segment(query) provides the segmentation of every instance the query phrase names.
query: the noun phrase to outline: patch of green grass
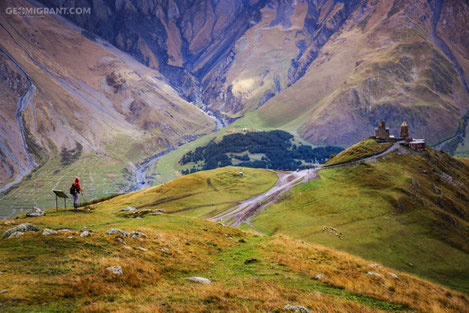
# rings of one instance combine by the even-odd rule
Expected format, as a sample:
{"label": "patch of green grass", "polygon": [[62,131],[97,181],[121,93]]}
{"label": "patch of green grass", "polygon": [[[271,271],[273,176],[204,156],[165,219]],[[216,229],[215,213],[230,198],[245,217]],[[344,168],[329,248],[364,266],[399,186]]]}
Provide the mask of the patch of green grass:
{"label": "patch of green grass", "polygon": [[[444,154],[430,150],[425,158],[399,155],[393,155],[385,160],[343,169],[328,169],[320,171],[320,178],[293,188],[287,199],[271,205],[253,220],[252,224],[267,234],[284,234],[311,242],[328,246],[362,256],[368,259],[373,259],[395,268],[411,272],[456,289],[468,291],[469,277],[464,274],[469,265],[467,254],[467,221],[460,216],[466,216],[468,204],[457,195],[465,192],[450,183],[443,181],[439,174],[434,173],[435,168],[448,173],[452,177],[458,177],[459,184],[467,184],[469,179],[469,167]],[[342,234],[342,240],[333,234],[322,230],[323,226],[334,227]],[[445,200],[435,192],[435,186],[441,187]]]}

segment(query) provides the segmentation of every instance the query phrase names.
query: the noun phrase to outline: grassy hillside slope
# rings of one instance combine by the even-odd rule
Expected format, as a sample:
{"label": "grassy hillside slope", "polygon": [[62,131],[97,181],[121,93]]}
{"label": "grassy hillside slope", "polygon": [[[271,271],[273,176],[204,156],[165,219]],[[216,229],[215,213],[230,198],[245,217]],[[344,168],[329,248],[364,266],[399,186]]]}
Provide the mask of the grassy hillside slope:
{"label": "grassy hillside slope", "polygon": [[269,234],[286,234],[293,237],[347,251],[370,259],[374,259],[398,269],[408,271],[460,290],[469,291],[469,248],[467,238],[469,238],[469,167],[466,159],[453,158],[444,153],[431,149],[420,156],[390,154],[383,160],[352,167],[328,169],[319,171],[320,179],[293,188],[284,200],[269,207],[252,221],[253,225]]}
{"label": "grassy hillside slope", "polygon": [[381,144],[376,142],[376,140],[372,139],[366,139],[354,145],[338,154],[328,161],[325,165],[330,166],[340,164],[357,160],[378,154],[383,152],[390,148],[392,144],[386,143]]}
{"label": "grassy hillside slope", "polygon": [[[171,215],[146,216],[141,219],[123,217],[120,211],[126,205],[136,206],[161,200],[168,196],[162,192],[178,194],[185,185],[185,190],[210,194],[205,184],[210,177],[214,188],[246,197],[255,192],[252,185],[233,182],[233,169],[229,168],[190,175],[164,185],[117,197],[79,212],[48,210],[46,216],[35,218],[17,218],[14,223],[30,222],[41,228],[61,229],[66,228],[71,231],[47,236],[31,232],[19,237],[0,240],[0,269],[2,277],[0,284],[0,300],[2,312],[205,312],[282,312],[285,305],[304,305],[311,312],[461,312],[467,310],[469,302],[465,295],[350,255],[330,249],[282,237],[271,237],[247,232],[194,218]],[[128,232],[135,230],[147,234],[139,239],[105,234],[109,228],[119,228]],[[257,183],[272,176],[270,172],[259,170],[250,172],[257,180],[247,178],[248,182]],[[191,276],[200,276],[212,280],[212,285],[198,284],[184,279]],[[91,228],[91,237],[81,237],[79,229],[84,226]],[[111,266],[122,266],[122,275],[113,274],[106,269]],[[1,233],[15,225],[1,223],[0,228]],[[313,279],[320,273],[325,279]]]}

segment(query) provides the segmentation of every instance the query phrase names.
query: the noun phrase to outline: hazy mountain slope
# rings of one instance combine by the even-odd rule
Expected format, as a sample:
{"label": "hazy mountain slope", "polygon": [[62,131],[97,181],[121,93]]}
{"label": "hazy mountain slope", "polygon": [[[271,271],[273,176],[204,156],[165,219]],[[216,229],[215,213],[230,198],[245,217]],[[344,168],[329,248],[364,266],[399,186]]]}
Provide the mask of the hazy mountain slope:
{"label": "hazy mountain slope", "polygon": [[[5,8],[13,3],[7,1],[1,3],[1,74],[3,78],[0,84],[5,96],[1,98],[3,122],[1,128],[2,167],[1,186],[14,179],[19,173],[27,174],[31,168],[26,161],[31,153],[30,164],[42,165],[47,161],[59,161],[64,149],[75,155],[78,159],[90,153],[98,156],[99,161],[117,163],[115,182],[124,182],[120,170],[126,168],[128,161],[135,162],[139,159],[178,145],[192,138],[213,131],[216,122],[195,106],[182,99],[157,71],[147,68],[126,54],[103,41],[93,42],[82,35],[80,30],[62,18],[54,19],[50,16],[34,16],[5,15]],[[61,170],[68,161],[63,159],[55,164],[55,170]],[[51,187],[61,179],[48,174],[45,178],[49,180],[56,178]],[[16,118],[15,113],[22,102],[24,109]],[[24,139],[18,129],[24,120]],[[83,164],[88,168],[96,164]],[[28,2],[21,2],[27,8]]]}
{"label": "hazy mountain slope", "polygon": [[[197,198],[200,204],[209,204],[216,193],[229,195],[232,187],[238,191],[230,196],[248,195],[253,192],[251,183],[271,178],[273,173],[263,170],[250,170],[245,177],[232,177],[238,169],[225,168],[186,176],[170,183],[115,198],[87,207],[91,210],[77,212],[48,210],[45,216],[37,218],[20,218],[0,224],[0,234],[21,223],[30,222],[41,228],[41,232],[27,232],[23,236],[0,240],[0,256],[7,262],[0,264],[2,275],[1,312],[77,312],[289,312],[284,305],[303,305],[311,312],[467,312],[468,302],[467,296],[402,272],[334,250],[287,238],[259,235],[199,219],[166,214],[146,215],[142,219],[126,218],[120,210],[125,207],[158,202],[176,194],[174,188],[187,193],[188,187],[200,193]],[[105,234],[111,228],[118,228],[127,232],[138,231],[137,237]],[[199,284],[185,279],[192,276],[198,276],[210,279],[212,284]],[[45,228],[70,230],[46,236],[40,234]],[[80,229],[85,225],[92,230],[90,237],[80,237]],[[170,211],[184,209],[184,199],[180,197]],[[113,274],[108,270],[109,266],[121,266],[123,275]]]}
{"label": "hazy mountain slope", "polygon": [[[421,0],[412,2],[395,0],[375,1],[282,1],[273,0],[240,2],[220,1],[171,1],[153,2],[129,1],[122,5],[109,1],[94,3],[82,2],[93,7],[92,16],[69,16],[79,25],[110,40],[120,48],[133,54],[145,64],[160,69],[185,96],[219,115],[221,111],[231,117],[239,117],[261,105],[257,126],[281,127],[295,131],[313,144],[351,144],[366,135],[378,120],[386,119],[391,126],[396,126],[404,119],[408,120],[416,135],[435,143],[465,132],[458,124],[468,111],[469,93],[461,79],[469,72],[465,31],[468,8],[467,3],[459,1]],[[454,153],[464,135],[446,148]],[[63,0],[43,0],[45,4],[55,6],[63,4]]]}
{"label": "hazy mountain slope", "polygon": [[[320,170],[318,179],[292,189],[283,200],[270,206],[251,222],[255,227],[269,234],[284,234],[354,253],[366,258],[373,259],[398,269],[408,271],[467,292],[469,279],[467,275],[469,246],[467,240],[469,233],[469,168],[467,164],[444,153],[434,150],[430,150],[420,155],[404,155],[391,153],[383,160],[350,167]],[[323,227],[335,227],[335,231]]]}

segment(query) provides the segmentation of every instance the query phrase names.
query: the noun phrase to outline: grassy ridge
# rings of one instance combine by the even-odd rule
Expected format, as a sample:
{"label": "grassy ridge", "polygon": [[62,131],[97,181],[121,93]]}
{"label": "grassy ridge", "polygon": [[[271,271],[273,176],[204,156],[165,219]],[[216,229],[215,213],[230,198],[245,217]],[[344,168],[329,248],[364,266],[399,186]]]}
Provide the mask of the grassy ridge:
{"label": "grassy ridge", "polygon": [[[92,211],[73,212],[49,210],[46,216],[38,218],[17,218],[16,223],[31,222],[42,228],[72,228],[72,232],[43,236],[39,233],[27,233],[21,237],[0,241],[0,269],[2,277],[0,299],[3,312],[215,312],[280,312],[285,304],[302,304],[312,312],[462,312],[469,304],[466,296],[419,279],[413,276],[380,266],[370,265],[371,262],[329,249],[286,238],[262,236],[194,218],[172,215],[147,216],[142,219],[124,218],[118,213],[123,205],[139,205],[160,200],[191,186],[193,193],[201,192],[204,196],[193,201],[211,201],[209,188],[215,187],[222,195],[230,190],[245,197],[254,192],[251,183],[237,184],[232,175],[236,169],[226,168],[187,176],[165,185],[117,197],[94,205]],[[126,249],[114,236],[104,234],[111,227],[144,232],[147,238],[123,238],[131,249]],[[202,276],[212,280],[212,285],[198,285],[184,279],[190,276]],[[258,181],[263,179],[271,182],[272,173],[264,170],[249,173]],[[93,231],[93,236],[81,238],[77,229],[88,225]],[[117,265],[122,266],[123,276],[113,275],[105,269]],[[0,233],[11,227],[1,223]],[[325,276],[325,280],[314,280],[319,273]],[[210,186],[205,184],[208,176],[213,182]],[[369,275],[370,270],[383,276]],[[398,279],[391,276],[390,272],[397,273]]]}
{"label": "grassy ridge", "polygon": [[361,159],[367,157],[381,153],[390,148],[392,144],[388,143],[381,144],[376,142],[376,140],[372,139],[366,139],[341,152],[329,160],[325,165],[328,166],[346,163]]}
{"label": "grassy ridge", "polygon": [[[469,204],[469,167],[462,162],[438,151],[431,150],[421,157],[406,155],[391,155],[385,160],[342,169],[330,169],[320,171],[320,179],[293,188],[285,200],[271,206],[252,221],[255,227],[263,230],[268,234],[283,234],[347,251],[369,259],[373,259],[395,268],[411,272],[457,289],[469,291],[468,260],[469,247],[467,242],[469,224],[467,220]],[[335,227],[342,240],[332,232],[323,231],[323,226]]]}

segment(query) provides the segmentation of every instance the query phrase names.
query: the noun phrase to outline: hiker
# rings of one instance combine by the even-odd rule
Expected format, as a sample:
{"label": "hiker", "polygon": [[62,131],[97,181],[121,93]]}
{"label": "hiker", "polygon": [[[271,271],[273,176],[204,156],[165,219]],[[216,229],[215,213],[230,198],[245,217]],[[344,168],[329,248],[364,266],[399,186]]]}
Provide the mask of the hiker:
{"label": "hiker", "polygon": [[81,187],[79,183],[79,178],[77,177],[76,176],[75,180],[70,189],[70,193],[73,197],[73,202],[75,210],[79,209],[78,208],[78,196],[81,191]]}

